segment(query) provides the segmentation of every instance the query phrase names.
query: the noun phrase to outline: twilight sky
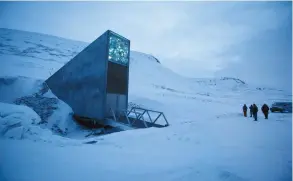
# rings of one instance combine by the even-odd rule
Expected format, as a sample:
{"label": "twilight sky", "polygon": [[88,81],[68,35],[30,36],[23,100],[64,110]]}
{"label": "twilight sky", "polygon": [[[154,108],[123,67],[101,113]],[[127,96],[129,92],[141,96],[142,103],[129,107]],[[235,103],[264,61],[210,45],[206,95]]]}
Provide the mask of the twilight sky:
{"label": "twilight sky", "polygon": [[8,2],[0,2],[0,27],[43,33],[87,42],[91,42],[108,29],[112,30],[131,40],[131,49],[154,55],[166,66],[178,73],[190,77],[209,77],[230,76],[242,79],[249,83],[273,86],[288,90],[292,89],[292,2],[286,2]]}

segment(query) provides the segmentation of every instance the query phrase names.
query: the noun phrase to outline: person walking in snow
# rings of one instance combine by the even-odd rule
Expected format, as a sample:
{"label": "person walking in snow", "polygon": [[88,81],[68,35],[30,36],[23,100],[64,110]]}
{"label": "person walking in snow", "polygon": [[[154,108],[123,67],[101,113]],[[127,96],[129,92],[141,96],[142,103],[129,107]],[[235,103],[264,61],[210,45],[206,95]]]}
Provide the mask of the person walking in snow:
{"label": "person walking in snow", "polygon": [[250,111],[250,117],[252,117],[253,113],[253,105],[250,105],[249,109]]}
{"label": "person walking in snow", "polygon": [[265,117],[265,119],[268,119],[269,109],[268,105],[266,104],[264,104],[261,109],[262,109],[262,111]]}
{"label": "person walking in snow", "polygon": [[252,110],[254,119],[256,119],[253,121],[257,121],[257,120],[258,106],[257,108],[256,104],[253,104],[253,109]]}
{"label": "person walking in snow", "polygon": [[245,117],[247,117],[247,108],[246,104],[244,104],[243,109],[244,118]]}

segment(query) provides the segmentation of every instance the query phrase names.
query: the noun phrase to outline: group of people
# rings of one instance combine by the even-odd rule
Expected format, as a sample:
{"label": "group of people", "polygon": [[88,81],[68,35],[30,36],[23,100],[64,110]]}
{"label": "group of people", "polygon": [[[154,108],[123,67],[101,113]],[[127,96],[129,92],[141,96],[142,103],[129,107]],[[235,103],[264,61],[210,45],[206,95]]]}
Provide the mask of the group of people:
{"label": "group of people", "polygon": [[[253,115],[254,121],[258,121],[257,120],[258,106],[257,108],[256,104],[251,104],[253,105],[250,105],[249,109],[250,113],[250,117],[252,117]],[[266,104],[264,104],[261,109],[264,115],[265,119],[268,119],[269,110],[269,106]],[[248,107],[247,108],[246,103],[245,105],[244,103],[243,110],[244,117],[247,117],[247,113]]]}

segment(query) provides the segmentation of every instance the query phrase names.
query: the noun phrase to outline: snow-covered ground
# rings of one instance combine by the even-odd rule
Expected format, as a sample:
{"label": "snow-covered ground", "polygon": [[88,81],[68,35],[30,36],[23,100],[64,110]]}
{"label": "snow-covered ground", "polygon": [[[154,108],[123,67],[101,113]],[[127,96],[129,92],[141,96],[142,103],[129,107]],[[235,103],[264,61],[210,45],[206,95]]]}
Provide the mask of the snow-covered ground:
{"label": "snow-covered ground", "polygon": [[[242,103],[256,103],[259,107],[265,102],[269,104],[276,100],[292,100],[291,92],[287,92],[273,88],[256,87],[234,78],[198,79],[191,79],[180,76],[166,68],[153,57],[139,52],[131,51],[130,70],[130,90],[129,97],[131,102],[147,108],[163,111],[171,125],[166,128],[156,128],[129,130],[96,137],[85,137],[89,131],[80,129],[70,118],[72,111],[68,106],[49,92],[42,94],[42,82],[61,67],[88,44],[42,34],[3,29],[0,29],[0,103],[0,134],[0,181],[46,181],[57,180],[66,181],[85,180],[89,181],[94,180],[176,180],[184,181],[195,180],[212,181],[216,180],[235,181],[286,181],[292,180],[292,114],[270,114],[268,121],[259,113],[259,122],[254,122],[250,117],[244,118],[241,113]],[[16,103],[29,105],[31,108],[19,105],[12,105]],[[62,137],[53,128],[61,129]],[[51,112],[47,110],[46,106],[50,108]]]}

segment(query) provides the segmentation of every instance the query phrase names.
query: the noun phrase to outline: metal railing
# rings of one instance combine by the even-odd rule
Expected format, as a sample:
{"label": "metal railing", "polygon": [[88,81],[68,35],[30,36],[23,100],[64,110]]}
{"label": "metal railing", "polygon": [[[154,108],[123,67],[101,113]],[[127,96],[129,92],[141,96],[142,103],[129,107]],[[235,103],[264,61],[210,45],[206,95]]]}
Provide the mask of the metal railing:
{"label": "metal railing", "polygon": [[[110,107],[110,111],[114,120],[117,122],[120,122],[122,117],[122,119],[126,119],[128,124],[132,127],[134,127],[134,123],[137,121],[142,121],[145,127],[146,128],[154,126],[156,127],[159,126],[164,127],[169,126],[169,123],[166,118],[163,112],[151,110],[149,109],[140,108],[136,107],[132,107],[130,110],[124,111],[115,111],[111,108]],[[156,124],[160,117],[162,117],[166,124],[164,125],[160,125]],[[155,113],[158,115],[154,118],[156,119],[152,119],[150,113]],[[145,116],[146,116],[147,116],[149,120],[148,122],[144,117]],[[135,116],[136,117],[131,117],[131,114]]]}

